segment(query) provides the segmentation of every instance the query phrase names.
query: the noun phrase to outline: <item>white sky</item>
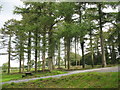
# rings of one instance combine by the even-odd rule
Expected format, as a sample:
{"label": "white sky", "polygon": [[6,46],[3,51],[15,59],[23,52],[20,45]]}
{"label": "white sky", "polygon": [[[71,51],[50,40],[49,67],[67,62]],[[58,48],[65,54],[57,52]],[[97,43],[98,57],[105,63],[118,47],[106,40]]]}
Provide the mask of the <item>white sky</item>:
{"label": "white sky", "polygon": [[[2,0],[4,1],[0,1],[0,5],[2,5],[2,9],[0,13],[0,29],[3,25],[5,21],[6,22],[8,20],[13,18],[19,20],[21,19],[21,16],[19,15],[15,15],[14,16],[13,11],[16,5],[17,6],[21,6],[24,4],[19,0]],[[4,62],[5,64],[8,60],[8,56],[6,55],[1,55],[0,58],[0,67]],[[14,67],[18,66],[18,65],[17,61],[12,61],[11,64],[11,66],[16,66]],[[6,49],[2,49],[4,50],[0,50],[0,53],[6,52]]]}
{"label": "white sky", "polygon": [[[10,19],[15,18],[13,19],[21,20],[21,16],[19,15],[17,15],[13,14],[13,9],[14,11],[15,6],[21,6],[24,4],[19,0],[2,0],[4,1],[0,1],[0,5],[2,5],[2,11],[0,13],[0,28],[3,26],[4,22],[5,22]],[[0,58],[0,66],[2,66],[2,64],[7,62],[8,60],[8,56],[6,55],[1,55]],[[20,64],[16,61],[11,61],[11,66],[18,67],[19,65]],[[110,12],[111,11],[115,12],[119,10],[118,9],[114,10],[113,10],[110,8],[106,9],[103,10],[106,12]],[[4,50],[0,50],[0,53],[6,52],[8,50],[2,49]],[[74,48],[72,48],[72,51],[74,51]]]}

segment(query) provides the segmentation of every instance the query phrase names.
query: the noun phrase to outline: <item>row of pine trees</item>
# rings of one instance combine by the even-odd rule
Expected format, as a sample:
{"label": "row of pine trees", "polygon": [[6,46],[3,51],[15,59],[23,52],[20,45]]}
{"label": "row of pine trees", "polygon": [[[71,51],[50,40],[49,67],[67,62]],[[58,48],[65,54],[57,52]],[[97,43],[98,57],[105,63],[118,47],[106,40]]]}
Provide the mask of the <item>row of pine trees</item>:
{"label": "row of pine trees", "polygon": [[[58,64],[57,64],[59,69],[60,67],[62,49],[64,52],[64,64],[65,68],[70,69],[70,55],[72,44],[74,44],[75,52],[75,60],[78,48],[82,51],[82,59],[80,64],[84,69],[85,67],[85,53],[89,53],[90,55],[91,65],[93,68],[95,64],[94,61],[98,59],[100,54],[101,59],[101,63],[102,67],[106,67],[107,63],[111,61],[113,65],[116,61],[117,56],[116,52],[120,53],[120,24],[118,23],[120,20],[120,12],[115,12],[107,11],[111,9],[107,9],[112,7],[113,11],[117,9],[118,7],[118,3],[111,3],[109,2],[105,3],[79,2],[57,2],[59,3],[51,2],[45,2],[41,3],[35,2],[25,2],[23,6],[21,7],[15,7],[14,14],[22,15],[22,19],[20,20],[11,19],[6,22],[5,23],[3,28],[1,28],[2,36],[2,46],[7,47],[8,49],[8,73],[10,73],[10,71],[11,65],[10,67],[11,60],[18,60],[19,62],[19,73],[24,72],[24,64],[26,60],[27,62],[27,70],[30,71],[31,69],[31,64],[32,62],[31,57],[34,56],[34,64],[35,72],[39,71],[38,70],[38,63],[42,61],[42,70],[45,71],[46,67],[46,63],[48,64],[48,68],[51,72],[55,67],[55,59]],[[93,58],[95,54],[98,58]],[[84,47],[87,43],[88,48]],[[107,30],[104,28],[108,26]],[[76,65],[78,65],[77,60],[76,61]],[[80,48],[78,46],[78,44],[80,44]],[[54,58],[57,57],[56,59]],[[23,63],[23,68],[22,66]]]}

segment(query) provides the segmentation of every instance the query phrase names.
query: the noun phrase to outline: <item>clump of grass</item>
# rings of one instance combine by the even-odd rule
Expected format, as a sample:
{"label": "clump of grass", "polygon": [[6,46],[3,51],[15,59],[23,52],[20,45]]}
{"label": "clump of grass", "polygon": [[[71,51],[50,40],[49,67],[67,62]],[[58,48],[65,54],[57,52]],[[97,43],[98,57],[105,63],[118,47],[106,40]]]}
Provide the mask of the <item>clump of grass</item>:
{"label": "clump of grass", "polygon": [[55,71],[51,71],[51,73],[58,74],[64,74],[66,72],[61,71],[53,70]]}
{"label": "clump of grass", "polygon": [[14,81],[13,83],[12,81],[11,85],[15,85]]}

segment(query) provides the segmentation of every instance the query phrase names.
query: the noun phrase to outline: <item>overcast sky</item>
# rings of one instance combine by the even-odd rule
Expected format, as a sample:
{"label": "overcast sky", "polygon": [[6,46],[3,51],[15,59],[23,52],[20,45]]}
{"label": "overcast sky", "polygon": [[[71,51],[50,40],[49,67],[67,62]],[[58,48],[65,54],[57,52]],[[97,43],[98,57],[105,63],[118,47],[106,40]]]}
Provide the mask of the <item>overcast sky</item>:
{"label": "overcast sky", "polygon": [[[5,21],[6,21],[10,19],[14,18],[18,20],[22,19],[21,18],[21,17],[22,16],[13,14],[13,9],[14,11],[15,6],[21,6],[24,4],[19,0],[4,0],[1,2],[0,0],[0,5],[2,5],[2,9],[0,13],[0,27],[2,27]],[[16,2],[15,3],[15,1],[16,1]]]}
{"label": "overcast sky", "polygon": [[[13,14],[13,10],[15,9],[15,6],[21,6],[24,4],[19,0],[2,0],[1,2],[0,0],[0,5],[2,5],[2,9],[0,13],[0,29],[3,25],[5,21],[6,22],[8,20],[13,18],[14,19],[21,20],[22,17],[19,15],[17,15]],[[5,64],[8,60],[8,56],[6,55],[1,55],[0,58],[0,67],[4,62]],[[15,66],[15,67],[19,65],[20,64],[16,61],[12,61],[11,64],[11,66]],[[110,11],[114,12],[119,11],[117,10],[119,9],[113,10],[110,8],[103,10],[106,12],[110,12]],[[0,50],[0,53],[6,52],[6,50],[4,49],[2,50]],[[74,49],[73,50],[74,52]]]}
{"label": "overcast sky", "polygon": [[[15,6],[21,6],[24,4],[19,0],[2,0],[1,2],[0,0],[0,5],[2,5],[2,9],[0,13],[0,28],[3,26],[4,22],[5,22],[10,19],[15,18],[13,19],[21,20],[21,15],[17,15],[13,14],[13,9],[14,11]],[[6,63],[8,59],[8,56],[6,55],[1,55],[0,58],[0,66],[4,63]],[[13,61],[12,61],[11,65],[12,64],[11,66],[18,66],[18,63]],[[6,52],[6,50],[4,49],[2,50],[0,50],[0,53]]]}

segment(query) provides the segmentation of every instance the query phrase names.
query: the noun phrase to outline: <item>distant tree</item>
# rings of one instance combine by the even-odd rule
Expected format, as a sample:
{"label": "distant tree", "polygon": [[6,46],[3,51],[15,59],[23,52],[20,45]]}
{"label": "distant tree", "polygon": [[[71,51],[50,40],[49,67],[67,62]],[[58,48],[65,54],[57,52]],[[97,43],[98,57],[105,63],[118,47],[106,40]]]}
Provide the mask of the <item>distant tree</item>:
{"label": "distant tree", "polygon": [[[91,52],[86,54],[85,55],[85,62],[86,60],[85,64],[90,65],[92,65],[93,62],[91,60]],[[94,65],[101,65],[101,57],[99,55],[99,59],[97,59],[98,55],[97,57],[94,53],[93,55],[94,61]],[[82,63],[82,60],[81,61]]]}
{"label": "distant tree", "polygon": [[77,61],[77,65],[79,65],[79,62],[82,58],[79,54],[78,55],[77,53],[75,58],[75,53],[71,52],[70,53],[70,65],[75,66],[76,64],[76,59]]}
{"label": "distant tree", "polygon": [[8,75],[10,72],[10,62],[12,58],[11,56],[12,54],[12,47],[11,42],[12,44],[12,38],[14,34],[14,29],[15,21],[17,20],[11,19],[12,20],[8,20],[7,22],[5,22],[3,29],[2,27],[2,31],[3,37],[6,38],[6,37],[3,36],[6,36],[8,37],[7,44],[5,45],[8,45]]}
{"label": "distant tree", "polygon": [[33,69],[33,67],[35,63],[35,61],[34,60],[30,60],[29,65],[29,67],[30,71],[32,67]]}
{"label": "distant tree", "polygon": [[[14,32],[16,36],[13,42],[14,42],[15,46],[15,51],[14,49],[15,54],[18,58],[19,62],[19,72],[21,73],[23,69],[23,73],[24,72],[24,59],[25,47],[26,39],[26,35],[24,31],[24,24],[20,21],[16,21],[16,25],[14,27],[15,31],[14,29]],[[22,65],[23,64],[23,67]],[[23,63],[22,63],[22,62],[23,62]]]}
{"label": "distant tree", "polygon": [[7,72],[8,67],[8,63],[4,63],[2,66],[2,68],[3,72]]}
{"label": "distant tree", "polygon": [[42,66],[42,62],[40,61],[36,62],[38,63],[37,68],[38,66],[39,71],[41,66]]}

